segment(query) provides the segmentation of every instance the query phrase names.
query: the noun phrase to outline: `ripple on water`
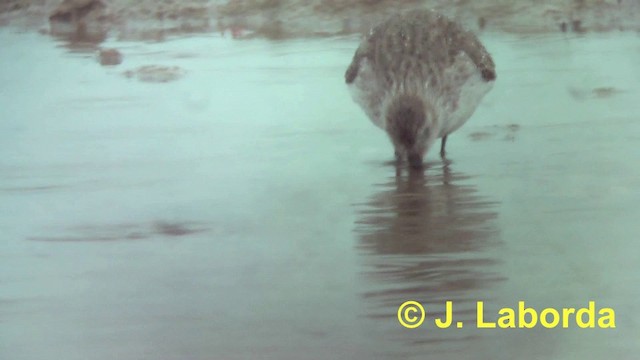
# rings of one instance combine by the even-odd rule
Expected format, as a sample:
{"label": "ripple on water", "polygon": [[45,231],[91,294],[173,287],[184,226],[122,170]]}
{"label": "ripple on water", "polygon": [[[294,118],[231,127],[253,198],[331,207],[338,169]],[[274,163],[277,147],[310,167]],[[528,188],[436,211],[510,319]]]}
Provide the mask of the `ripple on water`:
{"label": "ripple on water", "polygon": [[67,228],[61,231],[64,234],[58,235],[31,236],[26,239],[33,241],[56,242],[101,242],[141,240],[160,237],[185,237],[191,235],[210,231],[211,229],[204,224],[193,222],[179,222],[158,221],[148,224],[125,224],[103,225],[87,225]]}
{"label": "ripple on water", "polygon": [[498,227],[496,207],[498,203],[479,195],[475,185],[469,183],[470,177],[453,170],[449,164],[437,165],[430,163],[427,171],[399,175],[377,186],[377,191],[363,204],[358,205],[359,218],[356,224],[359,254],[362,259],[362,268],[367,288],[361,295],[366,305],[367,316],[384,335],[395,342],[417,346],[435,343],[451,347],[451,343],[464,342],[480,336],[465,331],[432,333],[427,336],[420,331],[409,334],[401,331],[394,320],[398,305],[409,300],[417,300],[430,309],[430,316],[444,316],[444,301],[451,300],[455,302],[457,320],[472,322],[475,318],[475,301],[482,298],[506,278],[496,270],[499,261],[493,253],[502,243]]}

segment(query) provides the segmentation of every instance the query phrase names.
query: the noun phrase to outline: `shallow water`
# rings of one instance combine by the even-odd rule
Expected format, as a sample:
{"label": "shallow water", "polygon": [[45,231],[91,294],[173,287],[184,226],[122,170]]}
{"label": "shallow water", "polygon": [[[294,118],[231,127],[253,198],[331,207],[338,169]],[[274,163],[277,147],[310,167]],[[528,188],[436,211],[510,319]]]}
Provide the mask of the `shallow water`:
{"label": "shallow water", "polygon": [[[218,36],[197,36],[145,43],[105,42],[123,52],[124,63],[113,68],[99,66],[90,47],[76,47],[41,35],[0,30],[0,255],[0,359],[417,359],[428,358],[477,359],[634,359],[640,349],[639,232],[640,142],[640,40],[633,34],[521,37],[486,34],[482,37],[497,62],[498,82],[470,121],[448,140],[448,163],[430,152],[425,174],[395,173],[389,141],[350,99],[342,76],[357,44],[356,38],[272,42],[261,40],[236,41]],[[493,320],[501,307],[516,307],[518,299],[537,309],[587,306],[588,301],[616,310],[616,329],[475,329],[475,302],[481,300]],[[430,315],[442,316],[445,300],[453,300],[456,320],[465,321],[464,329],[401,328],[395,315],[399,305],[409,299],[422,302]],[[145,83],[121,74],[142,65],[179,66],[187,75],[169,83]]]}

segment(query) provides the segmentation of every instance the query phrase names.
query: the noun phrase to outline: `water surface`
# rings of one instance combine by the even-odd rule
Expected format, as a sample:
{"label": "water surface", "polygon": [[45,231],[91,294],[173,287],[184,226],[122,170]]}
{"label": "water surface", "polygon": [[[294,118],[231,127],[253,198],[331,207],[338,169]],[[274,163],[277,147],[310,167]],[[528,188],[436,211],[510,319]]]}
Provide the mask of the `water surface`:
{"label": "water surface", "polygon": [[[498,82],[468,124],[449,138],[447,162],[430,152],[425,174],[399,173],[389,163],[393,150],[386,137],[350,99],[342,77],[357,44],[357,38],[277,41],[244,40],[202,35],[147,43],[107,41],[101,46],[116,47],[125,55],[120,67],[101,67],[94,58],[94,46],[76,46],[46,37],[3,29],[0,33],[0,295],[0,359],[419,359],[428,358],[477,359],[633,359],[640,349],[639,260],[640,171],[638,167],[640,132],[640,43],[634,34],[517,37],[487,34],[482,37],[497,62]],[[477,300],[484,300],[489,314],[524,299],[531,307],[583,307],[590,301],[616,310],[616,329],[479,330],[473,327]],[[465,322],[464,329],[401,328],[396,319],[396,308],[406,300],[418,300],[441,316],[445,300],[455,301],[457,319]],[[178,66],[185,77],[168,83],[141,82],[122,73],[144,65]]]}

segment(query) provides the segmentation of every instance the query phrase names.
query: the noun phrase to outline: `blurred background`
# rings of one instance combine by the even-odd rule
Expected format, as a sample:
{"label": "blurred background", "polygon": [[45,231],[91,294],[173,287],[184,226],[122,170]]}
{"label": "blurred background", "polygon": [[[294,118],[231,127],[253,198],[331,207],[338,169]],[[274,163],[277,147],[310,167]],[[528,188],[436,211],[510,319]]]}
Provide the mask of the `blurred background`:
{"label": "blurred background", "polygon": [[283,0],[190,0],[186,1],[170,0],[67,0],[63,1],[45,0],[4,0],[0,6],[0,24],[14,24],[35,26],[47,31],[46,20],[50,15],[55,24],[72,22],[71,13],[77,12],[74,22],[84,21],[84,26],[95,29],[110,30],[114,36],[122,38],[160,38],[169,34],[190,32],[229,31],[237,37],[254,37],[283,38],[332,36],[342,34],[360,33],[390,14],[422,7],[434,9],[462,23],[469,29],[478,30],[502,31],[512,33],[540,33],[564,31],[593,32],[628,30],[639,31],[640,2],[633,0],[452,0],[317,0],[305,1]]}

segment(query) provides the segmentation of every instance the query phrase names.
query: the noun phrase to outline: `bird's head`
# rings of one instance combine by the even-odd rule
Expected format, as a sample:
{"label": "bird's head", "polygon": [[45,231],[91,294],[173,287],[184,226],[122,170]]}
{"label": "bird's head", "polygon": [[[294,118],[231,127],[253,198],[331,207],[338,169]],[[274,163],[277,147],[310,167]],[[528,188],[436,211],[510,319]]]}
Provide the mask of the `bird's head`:
{"label": "bird's head", "polygon": [[387,109],[386,114],[386,130],[396,150],[396,156],[406,157],[412,167],[420,167],[422,164],[422,159],[429,146],[433,141],[433,131],[434,115],[431,104],[430,104],[419,96],[411,95],[401,95],[392,100]]}

